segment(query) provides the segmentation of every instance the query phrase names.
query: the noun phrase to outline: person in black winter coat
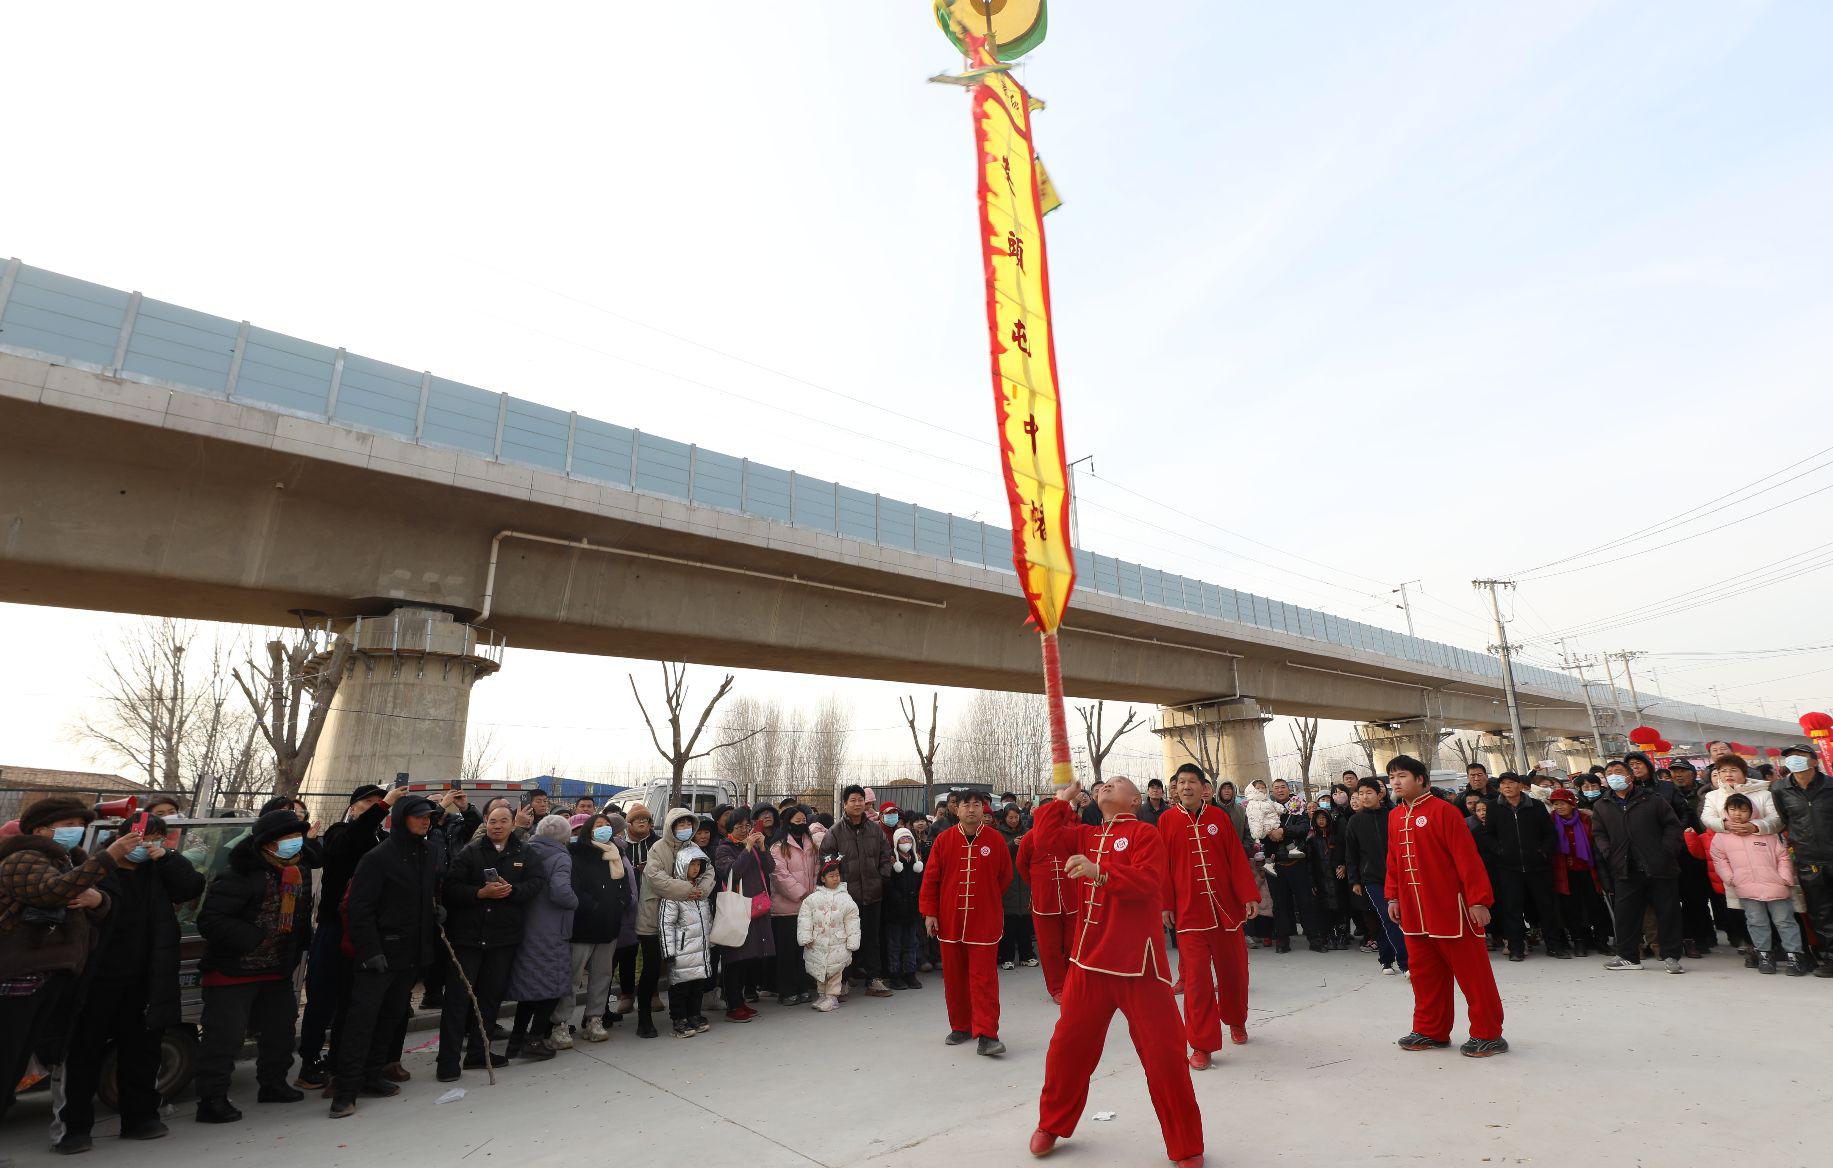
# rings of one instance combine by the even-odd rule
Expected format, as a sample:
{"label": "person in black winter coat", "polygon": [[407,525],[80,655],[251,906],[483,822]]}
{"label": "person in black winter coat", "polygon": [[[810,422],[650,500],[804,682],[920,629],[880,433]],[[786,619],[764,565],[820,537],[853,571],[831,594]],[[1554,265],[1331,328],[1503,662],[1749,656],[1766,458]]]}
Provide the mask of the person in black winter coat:
{"label": "person in black winter coat", "polygon": [[1570,959],[1570,949],[1554,892],[1552,858],[1557,848],[1551,815],[1544,804],[1526,794],[1524,780],[1510,771],[1499,779],[1499,798],[1488,804],[1486,830],[1495,854],[1497,911],[1501,933],[1511,961],[1525,961],[1526,945],[1525,908],[1530,902],[1534,905],[1549,957]]}
{"label": "person in black winter coat", "polygon": [[[507,806],[494,806],[484,821],[484,835],[465,846],[453,859],[443,881],[443,900],[447,914],[446,931],[466,981],[471,985],[486,1027],[493,1021],[501,1005],[522,936],[527,906],[546,886],[543,871],[514,830],[514,817]],[[489,1052],[481,1043],[478,1023],[471,1013],[470,1002],[463,995],[448,995],[442,1010],[440,1051],[436,1074],[441,1082],[459,1078],[461,1049],[464,1069],[482,1069],[487,1056],[498,1067],[509,1059]]]}
{"label": "person in black winter coat", "polygon": [[291,978],[310,941],[312,893],[310,874],[301,861],[307,824],[288,810],[274,810],[256,820],[248,836],[232,849],[227,868],[209,882],[196,923],[206,945],[201,962],[203,994],[202,1034],[197,1063],[198,1123],[238,1122],[242,1115],[227,1098],[234,1058],[250,1029],[258,1036],[256,1071],[260,1102],[297,1102],[305,1096],[285,1081],[292,1062],[296,1005]]}
{"label": "person in black winter coat", "polygon": [[[615,972],[616,945],[631,904],[633,882],[621,846],[613,837],[613,830],[605,814],[572,816],[574,837],[568,849],[571,855],[571,881],[577,902],[570,935],[573,985],[584,973],[588,979],[581,1034],[588,1041],[604,1041],[608,1036],[601,1019],[607,1009]],[[573,1005],[570,993],[562,996],[554,1013],[555,1038],[570,1027]]]}
{"label": "person in black winter coat", "polygon": [[294,1085],[309,1090],[321,1089],[327,1081],[324,1055],[327,1036],[331,1036],[333,1048],[351,973],[350,963],[342,948],[344,938],[342,912],[345,891],[358,863],[382,838],[382,825],[393,803],[402,795],[400,789],[388,791],[371,783],[354,789],[344,819],[327,829],[320,844],[325,862],[320,877],[318,919],[310,951],[305,991],[307,1000],[300,1022],[300,1070]]}
{"label": "person in black winter coat", "polygon": [[1311,951],[1320,952],[1327,950],[1325,935],[1327,930],[1313,893],[1312,861],[1305,844],[1312,831],[1312,821],[1285,781],[1277,780],[1272,784],[1270,798],[1280,813],[1279,824],[1266,835],[1263,845],[1273,869],[1268,876],[1273,905],[1275,953],[1289,952],[1291,935],[1302,925]]}
{"label": "person in black winter coat", "polygon": [[345,930],[353,967],[346,1017],[337,1047],[331,1118],[353,1114],[357,1095],[392,1096],[401,1089],[383,1076],[383,1069],[396,1058],[415,980],[439,944],[434,901],[438,877],[428,839],[435,805],[423,797],[411,794],[400,797],[392,810],[389,836],[363,856],[352,876],[346,895]]}
{"label": "person in black winter coat", "polygon": [[1371,908],[1370,933],[1376,943],[1379,960],[1384,974],[1405,973],[1409,967],[1404,932],[1388,915],[1385,891],[1388,821],[1393,808],[1381,783],[1374,778],[1362,778],[1352,794],[1352,812],[1344,825],[1345,865],[1352,895]]}
{"label": "person in black winter coat", "polygon": [[116,1052],[116,1076],[122,1138],[151,1140],[167,1133],[158,1113],[162,1101],[157,1085],[163,1031],[182,1023],[179,978],[181,933],[175,906],[194,900],[204,891],[205,880],[181,854],[164,848],[167,826],[156,817],[146,825],[145,840],[96,885],[110,900],[113,910],[103,923],[99,942],[85,970],[84,1003],[77,1009],[63,1069],[63,1088],[54,1108],[53,1133],[59,1152],[74,1153],[92,1145],[94,1102],[104,1058],[111,1044]]}
{"label": "person in black winter coat", "polygon": [[1607,767],[1606,782],[1611,792],[1593,804],[1593,836],[1599,874],[1611,893],[1617,958],[1604,967],[1612,970],[1640,969],[1644,909],[1651,905],[1655,908],[1659,946],[1665,966],[1670,974],[1683,972],[1680,963],[1682,926],[1678,897],[1679,857],[1685,846],[1681,825],[1670,803],[1656,793],[1633,782],[1626,764],[1614,761]]}
{"label": "person in black winter coat", "polygon": [[[437,871],[444,874],[451,861],[481,826],[482,816],[470,805],[467,794],[461,789],[447,789],[440,797],[428,839]],[[442,1010],[451,961],[442,944],[436,952],[433,960],[422,973],[423,994],[419,1010]]]}
{"label": "person in black winter coat", "polygon": [[1808,745],[1792,745],[1781,752],[1782,771],[1770,786],[1770,794],[1790,840],[1798,882],[1806,902],[1806,914],[1821,945],[1814,974],[1823,978],[1833,977],[1833,780],[1816,765],[1817,753]]}

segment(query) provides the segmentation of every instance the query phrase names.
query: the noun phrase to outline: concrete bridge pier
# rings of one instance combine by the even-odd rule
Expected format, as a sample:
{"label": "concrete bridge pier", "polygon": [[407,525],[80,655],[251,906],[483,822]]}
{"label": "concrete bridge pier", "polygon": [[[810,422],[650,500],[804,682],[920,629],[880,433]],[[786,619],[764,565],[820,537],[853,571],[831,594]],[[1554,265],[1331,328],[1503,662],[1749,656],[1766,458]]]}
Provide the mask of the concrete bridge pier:
{"label": "concrete bridge pier", "polygon": [[471,686],[500,669],[502,644],[488,632],[460,622],[441,609],[408,605],[376,618],[358,618],[343,632],[354,643],[351,658],[301,790],[316,814],[329,821],[341,815],[350,791],[363,782],[388,786],[401,771],[420,781],[457,779],[462,769]]}
{"label": "concrete bridge pier", "polygon": [[1165,778],[1181,765],[1194,760],[1210,770],[1215,781],[1229,780],[1239,788],[1256,779],[1271,781],[1271,770],[1263,726],[1272,720],[1253,698],[1234,698],[1221,701],[1196,703],[1188,706],[1160,708],[1159,726],[1153,731],[1160,737]]}

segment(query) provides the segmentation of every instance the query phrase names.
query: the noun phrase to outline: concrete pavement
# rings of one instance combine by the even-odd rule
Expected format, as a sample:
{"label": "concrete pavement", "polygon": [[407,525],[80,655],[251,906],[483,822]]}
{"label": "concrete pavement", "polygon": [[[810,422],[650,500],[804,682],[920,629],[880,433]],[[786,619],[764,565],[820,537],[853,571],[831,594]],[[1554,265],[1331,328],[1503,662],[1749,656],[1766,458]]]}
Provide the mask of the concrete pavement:
{"label": "concrete pavement", "polygon": [[[1252,953],[1251,1044],[1225,1049],[1216,1068],[1195,1076],[1212,1164],[1500,1164],[1717,1165],[1755,1155],[1766,1168],[1824,1162],[1833,1049],[1833,985],[1821,980],[1760,977],[1723,949],[1682,976],[1605,973],[1601,960],[1497,962],[1513,1052],[1484,1062],[1446,1052],[1403,1054],[1392,1042],[1409,1028],[1411,989],[1361,954]],[[788,1168],[984,1168],[1024,1164],[1053,1013],[1035,969],[1002,974],[1004,1058],[991,1060],[945,1045],[940,975],[886,1002],[857,998],[831,1016],[766,1003],[754,1024],[715,1024],[704,1037],[639,1042],[623,1024],[606,1044],[582,1044],[547,1064],[507,1067],[494,1089],[468,1071],[465,1099],[441,1106],[428,1050],[407,1057],[415,1078],[395,1100],[364,1100],[356,1117],[332,1122],[318,1097],[293,1106],[255,1105],[251,1065],[238,1065],[235,1094],[246,1120],[218,1129],[192,1124],[190,1101],[178,1105],[171,1137],[153,1144],[120,1144],[105,1120],[90,1163],[133,1160],[137,1168],[204,1168],[276,1161],[327,1168],[385,1163]],[[1050,1159],[1068,1168],[1163,1163],[1163,1147],[1125,1027],[1117,1018],[1088,1109],[1116,1113],[1108,1123],[1088,1120]],[[25,1098],[0,1127],[0,1154],[23,1168],[59,1162],[43,1137],[49,1105],[42,1094]]]}

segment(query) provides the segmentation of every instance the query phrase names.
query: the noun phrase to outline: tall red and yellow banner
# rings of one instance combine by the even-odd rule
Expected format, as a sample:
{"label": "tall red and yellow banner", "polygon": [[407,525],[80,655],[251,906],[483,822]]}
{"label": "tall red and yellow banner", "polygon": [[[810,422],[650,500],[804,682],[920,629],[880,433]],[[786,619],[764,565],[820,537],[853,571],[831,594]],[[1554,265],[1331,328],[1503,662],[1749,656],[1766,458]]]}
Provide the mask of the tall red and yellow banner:
{"label": "tall red and yellow banner", "polygon": [[977,183],[993,387],[1003,475],[1011,517],[1014,565],[1029,608],[1029,619],[1040,633],[1051,741],[1052,781],[1060,786],[1072,782],[1057,633],[1075,585],[1075,568],[1070,540],[1070,498],[1061,406],[1057,382],[1043,218],[1048,181],[1038,160],[1031,120],[1034,102],[1001,57],[1002,50],[1014,56],[1042,40],[1043,3],[994,6],[977,0],[937,0],[938,20],[968,58],[972,116],[978,161]]}

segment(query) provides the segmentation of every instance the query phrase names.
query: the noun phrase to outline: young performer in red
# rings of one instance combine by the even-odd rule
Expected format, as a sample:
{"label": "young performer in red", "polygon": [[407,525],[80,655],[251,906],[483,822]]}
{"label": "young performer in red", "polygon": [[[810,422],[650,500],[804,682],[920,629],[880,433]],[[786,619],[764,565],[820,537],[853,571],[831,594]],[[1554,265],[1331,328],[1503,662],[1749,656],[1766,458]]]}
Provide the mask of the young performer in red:
{"label": "young performer in red", "polygon": [[1170,876],[1163,891],[1165,925],[1176,927],[1184,992],[1185,1029],[1191,1069],[1207,1069],[1221,1045],[1221,1023],[1227,1022],[1234,1042],[1244,1044],[1248,981],[1248,957],[1241,924],[1258,915],[1259,892],[1229,815],[1203,799],[1203,774],[1189,763],[1172,777],[1175,804],[1161,812],[1157,826],[1166,846]]}
{"label": "young performer in red", "polygon": [[943,831],[932,843],[919,896],[919,910],[924,916],[927,933],[940,941],[946,1005],[951,1029],[945,1041],[955,1046],[977,1037],[977,1053],[989,1056],[1003,1054],[1006,1048],[998,1038],[1000,1008],[996,950],[1003,933],[1002,897],[1013,878],[1012,858],[1005,838],[987,823],[986,796],[969,790],[959,795],[959,823]]}
{"label": "young performer in red", "polygon": [[1030,893],[1030,905],[1037,951],[1047,991],[1053,1002],[1061,1002],[1081,893],[1080,882],[1067,877],[1062,870],[1069,854],[1039,846],[1039,834],[1031,830],[1022,837],[1016,861],[1017,870],[1025,877]]}
{"label": "young performer in red", "polygon": [[1085,883],[1060,1013],[1047,1056],[1038,1127],[1029,1144],[1033,1156],[1047,1156],[1058,1139],[1072,1136],[1087,1101],[1090,1076],[1097,1067],[1113,1012],[1124,1013],[1161,1127],[1168,1156],[1182,1168],[1202,1168],[1204,1131],[1183,1051],[1181,1020],[1171,991],[1161,914],[1162,892],[1169,879],[1164,842],[1157,829],[1134,818],[1140,793],[1122,776],[1099,787],[1098,802],[1105,821],[1097,827],[1077,822],[1072,803],[1080,784],[1071,784],[1035,813],[1033,830],[1039,847],[1070,853],[1065,873]]}
{"label": "young performer in red", "polygon": [[1508,1051],[1508,1043],[1502,1037],[1503,1011],[1483,936],[1493,902],[1493,891],[1464,816],[1450,803],[1432,794],[1426,766],[1404,754],[1389,764],[1387,774],[1398,805],[1390,815],[1385,889],[1390,918],[1400,924],[1406,937],[1415,1007],[1412,1032],[1397,1041],[1404,1050],[1414,1051],[1448,1047],[1455,1015],[1450,983],[1455,979],[1466,1000],[1471,1034],[1460,1050],[1468,1057],[1486,1057]]}

